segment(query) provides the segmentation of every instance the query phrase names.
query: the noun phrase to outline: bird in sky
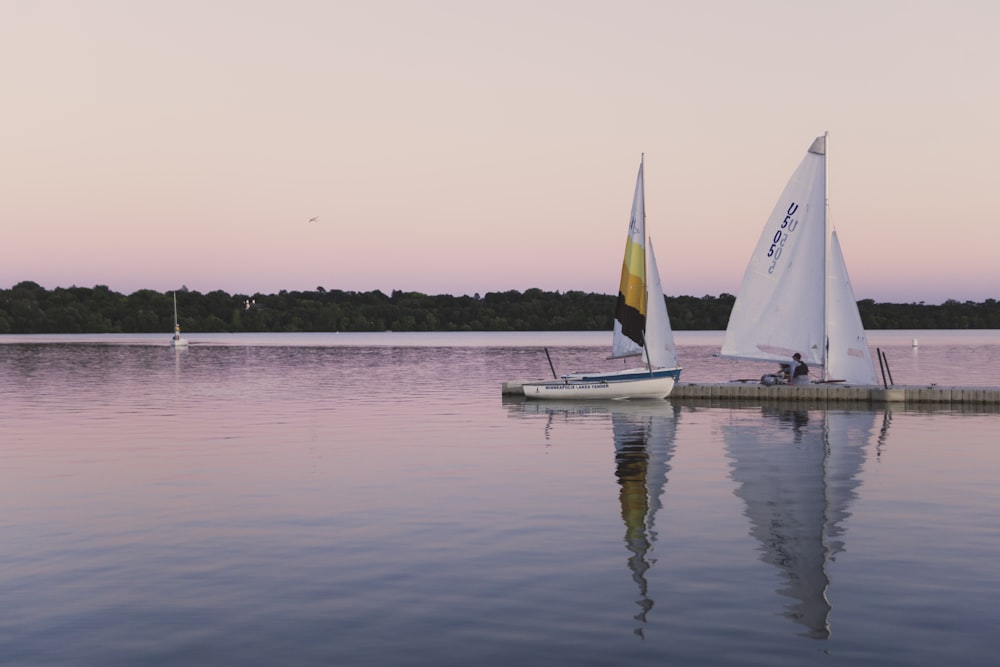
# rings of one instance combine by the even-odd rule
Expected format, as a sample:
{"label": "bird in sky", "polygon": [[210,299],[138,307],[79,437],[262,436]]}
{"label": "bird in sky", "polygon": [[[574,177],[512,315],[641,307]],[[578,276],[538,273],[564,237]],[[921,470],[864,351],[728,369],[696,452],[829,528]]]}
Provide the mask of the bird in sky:
{"label": "bird in sky", "polygon": [[318,216],[317,216],[309,219],[309,222],[315,222],[318,220]]}

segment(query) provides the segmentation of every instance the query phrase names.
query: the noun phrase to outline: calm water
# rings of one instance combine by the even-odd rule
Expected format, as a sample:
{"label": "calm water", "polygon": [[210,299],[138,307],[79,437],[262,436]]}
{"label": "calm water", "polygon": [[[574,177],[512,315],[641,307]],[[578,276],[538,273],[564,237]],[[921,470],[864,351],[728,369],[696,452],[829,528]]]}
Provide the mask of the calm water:
{"label": "calm water", "polygon": [[[822,410],[813,406],[715,407],[681,401],[545,404],[500,399],[501,381],[551,374],[541,346],[547,345],[560,372],[602,364],[607,334],[190,335],[190,350],[167,348],[167,336],[0,337],[0,659],[4,665],[621,665],[635,659],[651,664],[744,665],[995,665],[1000,559],[999,414],[978,409]],[[1000,331],[982,332],[874,332],[869,341],[886,352],[896,384],[1000,385]],[[684,379],[712,381],[759,376],[761,367],[714,359],[721,333],[679,333]]]}

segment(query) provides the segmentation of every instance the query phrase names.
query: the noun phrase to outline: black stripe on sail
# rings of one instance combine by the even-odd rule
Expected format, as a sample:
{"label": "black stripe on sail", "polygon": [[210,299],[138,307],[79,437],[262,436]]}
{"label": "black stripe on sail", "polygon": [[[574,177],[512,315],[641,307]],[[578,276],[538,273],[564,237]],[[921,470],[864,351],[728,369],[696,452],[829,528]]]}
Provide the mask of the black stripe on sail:
{"label": "black stripe on sail", "polygon": [[623,334],[640,346],[643,346],[643,338],[645,326],[645,315],[637,309],[627,304],[625,295],[619,292],[615,312],[615,319],[620,323]]}

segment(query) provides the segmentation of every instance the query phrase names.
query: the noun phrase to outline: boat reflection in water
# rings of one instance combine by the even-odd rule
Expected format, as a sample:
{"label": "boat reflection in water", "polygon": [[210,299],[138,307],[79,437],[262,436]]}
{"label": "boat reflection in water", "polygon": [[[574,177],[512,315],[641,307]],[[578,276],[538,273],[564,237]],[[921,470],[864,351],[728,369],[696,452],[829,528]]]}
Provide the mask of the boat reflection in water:
{"label": "boat reflection in water", "polygon": [[661,405],[661,412],[629,413],[624,411],[612,412],[615,449],[616,473],[620,487],[620,500],[622,516],[625,526],[625,545],[629,552],[628,565],[640,596],[637,602],[641,611],[634,617],[642,624],[633,631],[641,637],[648,613],[655,603],[649,596],[646,574],[656,560],[652,554],[657,537],[655,518],[662,506],[662,495],[671,468],[679,410],[671,405],[669,412]]}
{"label": "boat reflection in water", "polygon": [[733,411],[731,420],[723,426],[724,439],[731,462],[731,478],[737,485],[735,493],[745,503],[745,514],[750,521],[750,534],[759,542],[760,560],[777,568],[783,581],[778,593],[791,599],[784,615],[806,628],[804,635],[818,639],[829,638],[831,605],[827,597],[830,580],[827,567],[844,548],[844,524],[860,483],[859,477],[874,430],[876,414],[870,411],[848,412],[764,407],[759,411]]}
{"label": "boat reflection in water", "polygon": [[638,588],[639,596],[636,601],[640,611],[633,617],[640,623],[633,632],[642,638],[648,614],[655,604],[650,596],[646,575],[656,560],[653,553],[657,537],[655,519],[662,506],[662,495],[667,482],[675,447],[675,436],[681,408],[665,401],[535,402],[508,403],[509,409],[530,414],[543,414],[549,417],[546,428],[547,435],[557,418],[575,421],[586,420],[611,420],[615,451],[615,473],[620,487],[619,494],[621,513],[625,528],[624,543],[629,553],[627,561],[632,578]]}

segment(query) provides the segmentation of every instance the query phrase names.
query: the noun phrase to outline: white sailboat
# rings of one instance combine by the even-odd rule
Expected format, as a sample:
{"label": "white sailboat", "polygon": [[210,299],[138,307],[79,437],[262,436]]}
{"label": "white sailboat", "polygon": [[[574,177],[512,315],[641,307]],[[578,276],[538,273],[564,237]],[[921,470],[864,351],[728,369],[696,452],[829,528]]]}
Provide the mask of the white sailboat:
{"label": "white sailboat", "polygon": [[[645,233],[644,172],[642,160],[638,172],[614,322],[611,358],[642,357],[644,365],[619,371],[575,372],[553,380],[525,382],[522,387],[525,397],[533,399],[572,399],[664,398],[670,394],[680,374],[673,337],[652,245]],[[648,243],[648,267],[646,247]]]}
{"label": "white sailboat", "polygon": [[181,330],[177,315],[176,292],[174,292],[173,295],[174,319],[175,323],[173,336],[172,337],[170,343],[172,347],[188,347],[188,341],[181,337]]}
{"label": "white sailboat", "polygon": [[787,364],[795,353],[800,353],[805,363],[822,369],[821,381],[877,386],[878,380],[836,232],[831,230],[828,220],[827,177],[827,138],[825,134],[816,138],[788,183],[766,224],[748,264],[727,328],[720,357]]}

